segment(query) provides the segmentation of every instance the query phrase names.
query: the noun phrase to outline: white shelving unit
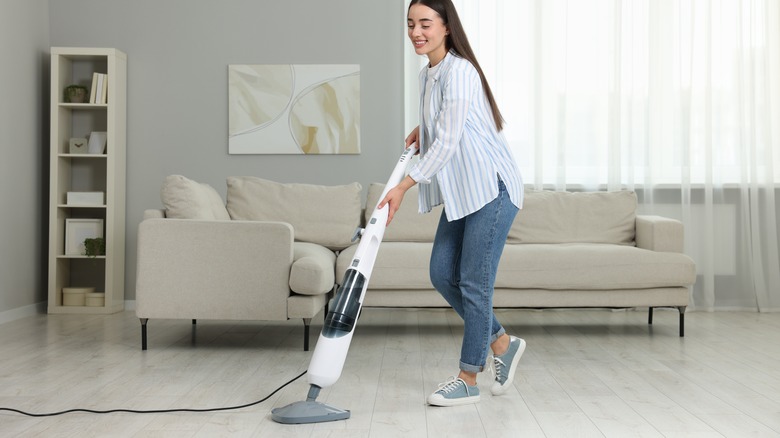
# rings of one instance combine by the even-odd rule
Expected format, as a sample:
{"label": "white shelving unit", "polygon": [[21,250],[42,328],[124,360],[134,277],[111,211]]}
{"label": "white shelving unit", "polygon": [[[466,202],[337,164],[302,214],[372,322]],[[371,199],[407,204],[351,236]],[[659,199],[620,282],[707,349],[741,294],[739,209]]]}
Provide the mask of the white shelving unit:
{"label": "white shelving unit", "polygon": [[[85,313],[106,314],[124,310],[126,136],[126,54],[113,48],[76,48],[54,47],[51,49],[50,160],[48,313]],[[106,256],[65,255],[66,219],[103,219]],[[90,90],[94,72],[107,74],[107,103],[66,103],[63,90],[70,85],[82,85]],[[105,292],[105,304],[101,306],[63,306],[62,287],[94,287],[96,292]],[[88,138],[92,131],[106,132],[107,140],[104,153],[70,153],[70,138]],[[75,205],[66,203],[69,191],[82,192],[105,192],[104,205]]]}

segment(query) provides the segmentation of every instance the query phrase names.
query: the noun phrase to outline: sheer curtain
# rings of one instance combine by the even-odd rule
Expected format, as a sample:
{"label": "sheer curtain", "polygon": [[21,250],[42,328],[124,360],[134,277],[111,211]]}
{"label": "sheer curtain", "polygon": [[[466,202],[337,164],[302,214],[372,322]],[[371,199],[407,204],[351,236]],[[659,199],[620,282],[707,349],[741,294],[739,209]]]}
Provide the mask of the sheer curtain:
{"label": "sheer curtain", "polygon": [[[529,188],[559,190],[636,190],[641,213],[671,216],[685,223],[685,251],[697,261],[698,279],[692,294],[692,309],[780,311],[780,267],[776,197],[780,181],[780,1],[766,0],[453,0],[478,58],[486,74],[508,124],[505,131]],[[416,55],[405,39],[406,131],[417,125],[417,73],[426,60]],[[402,1],[405,17],[408,1]]]}

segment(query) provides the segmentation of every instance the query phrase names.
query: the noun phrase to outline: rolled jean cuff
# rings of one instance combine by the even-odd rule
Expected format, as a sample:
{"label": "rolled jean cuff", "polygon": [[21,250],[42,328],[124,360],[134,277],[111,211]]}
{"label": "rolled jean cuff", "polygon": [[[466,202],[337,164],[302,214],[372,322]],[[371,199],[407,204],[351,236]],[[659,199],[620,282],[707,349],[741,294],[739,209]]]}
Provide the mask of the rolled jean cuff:
{"label": "rolled jean cuff", "polygon": [[478,373],[483,371],[484,369],[484,365],[482,366],[477,366],[469,364],[467,364],[461,361],[460,364],[460,370],[471,373]]}
{"label": "rolled jean cuff", "polygon": [[506,331],[502,326],[501,329],[497,332],[491,336],[490,341],[490,345],[491,345],[495,342],[502,336],[506,333]]}
{"label": "rolled jean cuff", "polygon": [[[485,364],[481,366],[477,366],[465,363],[461,361],[459,366],[460,370],[472,373],[478,373],[483,371]],[[495,342],[499,338],[507,332],[502,326],[501,329],[490,337],[490,341],[488,346],[488,350],[490,350],[490,345]]]}

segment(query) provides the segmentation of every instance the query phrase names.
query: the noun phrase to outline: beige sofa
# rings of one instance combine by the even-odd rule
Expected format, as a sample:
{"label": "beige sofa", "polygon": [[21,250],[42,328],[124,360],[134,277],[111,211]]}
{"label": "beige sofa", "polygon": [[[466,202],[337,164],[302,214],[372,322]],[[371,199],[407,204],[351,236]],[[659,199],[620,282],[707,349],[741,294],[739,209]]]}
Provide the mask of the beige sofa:
{"label": "beige sofa", "polygon": [[[683,253],[683,225],[678,221],[657,216],[636,215],[637,202],[635,194],[629,191],[576,193],[527,190],[523,209],[518,214],[510,231],[499,266],[495,285],[494,308],[579,308],[583,307],[616,308],[648,307],[651,324],[653,307],[673,307],[679,310],[679,335],[684,336],[684,312],[689,302],[689,292],[696,279],[695,262]],[[370,307],[447,307],[446,303],[433,287],[429,279],[428,264],[441,207],[426,215],[417,214],[416,192],[413,188],[405,197],[401,208],[386,231],[371,277],[364,305]],[[358,245],[354,245],[338,254],[336,280],[340,282]],[[368,189],[367,205],[375,205],[385,185],[373,183]]]}
{"label": "beige sofa", "polygon": [[[284,320],[298,318],[304,321],[304,349],[308,349],[309,321],[323,309],[349,264],[357,246],[350,239],[372,210],[384,185],[371,184],[365,204],[361,198],[361,185],[326,186],[278,183],[254,177],[228,177],[226,206],[214,189],[181,176],[167,177],[161,193],[164,209],[147,211],[139,227],[136,312],[142,323],[142,348],[147,346],[147,322],[152,319]],[[651,324],[653,307],[673,307],[679,309],[679,335],[684,335],[684,313],[696,275],[694,262],[682,253],[683,227],[679,221],[655,216],[636,216],[636,195],[629,191],[581,193],[527,191],[525,204],[511,229],[497,275],[494,302],[496,308],[649,307]],[[365,303],[369,307],[444,307],[448,306],[431,285],[427,267],[441,207],[424,216],[417,213],[415,189],[407,195],[392,224],[388,227],[373,270]]]}

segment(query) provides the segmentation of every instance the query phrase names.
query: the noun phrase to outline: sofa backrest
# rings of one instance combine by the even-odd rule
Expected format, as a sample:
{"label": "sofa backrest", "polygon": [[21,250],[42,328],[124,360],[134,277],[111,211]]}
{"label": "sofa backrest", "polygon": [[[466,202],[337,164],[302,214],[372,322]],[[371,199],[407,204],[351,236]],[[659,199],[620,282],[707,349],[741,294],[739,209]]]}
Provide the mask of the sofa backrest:
{"label": "sofa backrest", "polygon": [[562,192],[526,190],[523,209],[518,212],[508,237],[508,243],[606,243],[624,245],[635,245],[635,227],[637,200],[635,192],[629,191],[601,192]]}
{"label": "sofa backrest", "polygon": [[[507,242],[512,244],[525,243],[608,243],[634,246],[636,209],[637,202],[635,193],[630,191],[604,192],[561,192],[526,190],[523,209],[519,211],[510,231]],[[430,213],[422,215],[418,213],[418,191],[416,185],[406,193],[402,204],[384,235],[384,241],[433,242],[443,206],[438,206]],[[368,190],[364,222],[368,220],[385,186],[379,183],[372,183]]]}
{"label": "sofa backrest", "polygon": [[351,237],[360,224],[362,186],[358,183],[336,186],[330,186],[306,184],[284,184],[251,176],[227,177],[227,209],[232,220],[281,221],[293,225],[295,240],[320,244],[333,250],[340,250],[352,245]]}

